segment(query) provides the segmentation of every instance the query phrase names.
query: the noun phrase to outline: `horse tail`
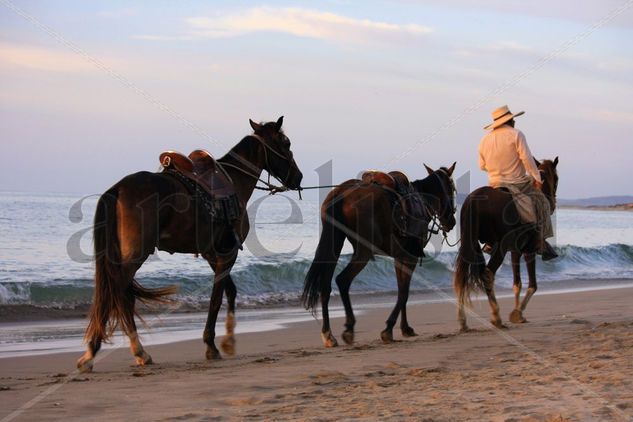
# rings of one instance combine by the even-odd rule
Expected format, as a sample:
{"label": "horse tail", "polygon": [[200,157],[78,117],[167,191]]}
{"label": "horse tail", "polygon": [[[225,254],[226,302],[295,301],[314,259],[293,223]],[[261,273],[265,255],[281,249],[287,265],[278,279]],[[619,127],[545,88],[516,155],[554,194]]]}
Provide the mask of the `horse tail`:
{"label": "horse tail", "polygon": [[470,293],[476,290],[483,291],[485,283],[485,275],[486,265],[484,256],[479,242],[480,224],[479,217],[474,206],[474,201],[467,198],[462,206],[461,215],[461,244],[458,253],[455,266],[454,285],[457,298],[461,305],[469,304],[470,300]]}
{"label": "horse tail", "polygon": [[122,264],[120,245],[117,228],[117,212],[118,188],[115,186],[103,194],[98,201],[95,216],[93,229],[95,262],[95,289],[93,302],[89,314],[89,321],[85,336],[86,341],[102,340],[107,341],[111,336],[119,323],[126,332],[135,332],[134,315],[130,308],[134,306],[130,296],[138,298],[142,301],[166,301],[163,297],[176,292],[173,286],[154,289],[145,289],[134,280],[126,280]]}
{"label": "horse tail", "polygon": [[342,204],[342,198],[334,198],[333,203],[328,204],[326,208],[322,211],[322,231],[313,261],[305,278],[303,292],[301,298],[302,303],[306,309],[311,310],[314,314],[316,305],[322,291],[331,287],[331,279],[337,263],[345,238],[345,233],[334,225],[343,221]]}

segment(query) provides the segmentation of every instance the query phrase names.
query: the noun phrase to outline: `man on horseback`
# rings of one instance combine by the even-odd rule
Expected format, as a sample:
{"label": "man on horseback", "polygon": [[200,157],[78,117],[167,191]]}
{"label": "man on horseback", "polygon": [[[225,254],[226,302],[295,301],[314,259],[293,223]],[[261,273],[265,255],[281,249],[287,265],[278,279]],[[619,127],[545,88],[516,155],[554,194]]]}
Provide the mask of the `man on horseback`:
{"label": "man on horseback", "polygon": [[[514,114],[506,106],[502,106],[492,112],[493,123],[483,128],[491,131],[481,139],[479,147],[479,160],[480,168],[488,173],[490,187],[505,188],[512,194],[515,205],[523,223],[533,224],[538,234],[537,252],[542,255],[544,261],[553,259],[558,256],[546,239],[553,236],[549,202],[541,190],[543,181],[527,143],[525,136],[521,131],[515,128],[515,117],[522,115],[524,111]],[[492,248],[488,245],[484,250]]]}

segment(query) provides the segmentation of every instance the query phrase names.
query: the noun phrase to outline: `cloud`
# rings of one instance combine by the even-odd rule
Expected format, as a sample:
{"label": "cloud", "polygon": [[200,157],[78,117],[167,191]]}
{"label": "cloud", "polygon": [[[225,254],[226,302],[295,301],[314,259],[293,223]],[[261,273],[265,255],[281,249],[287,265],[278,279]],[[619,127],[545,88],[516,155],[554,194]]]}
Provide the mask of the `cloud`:
{"label": "cloud", "polygon": [[[459,48],[451,51],[452,56],[465,62],[480,63],[485,59],[489,62],[494,59],[503,60],[506,66],[509,64],[523,68],[527,65],[536,63],[550,56],[561,44],[556,43],[552,45],[550,49],[538,48],[512,41],[504,41],[466,48]],[[576,75],[584,74],[594,77],[598,76],[612,79],[616,78],[630,82],[630,77],[633,73],[633,61],[627,58],[610,55],[599,55],[595,53],[590,54],[585,52],[564,51],[560,54],[553,56],[551,65],[558,69],[572,72]]]}
{"label": "cloud", "polygon": [[399,42],[407,39],[423,36],[432,32],[432,28],[415,24],[399,24],[352,18],[332,13],[300,8],[284,8],[258,7],[236,13],[207,17],[193,17],[186,19],[189,29],[187,34],[174,36],[154,35],[139,35],[134,38],[149,40],[184,40],[233,37],[260,32],[273,32],[289,34],[295,36],[341,42]]}
{"label": "cloud", "polygon": [[449,10],[461,9],[478,13],[498,13],[514,16],[553,19],[586,25],[593,24],[608,16],[611,18],[602,23],[608,27],[614,27],[633,28],[633,21],[630,17],[631,8],[629,2],[622,0],[585,1],[571,0],[559,0],[555,1],[547,0],[516,1],[500,0],[482,0],[478,1],[468,0],[426,0],[422,3],[418,0],[388,0],[392,3],[411,5],[438,6]]}
{"label": "cloud", "polygon": [[54,72],[83,72],[92,70],[94,66],[75,54],[44,48],[18,44],[0,43],[0,64],[6,64],[19,67]]}

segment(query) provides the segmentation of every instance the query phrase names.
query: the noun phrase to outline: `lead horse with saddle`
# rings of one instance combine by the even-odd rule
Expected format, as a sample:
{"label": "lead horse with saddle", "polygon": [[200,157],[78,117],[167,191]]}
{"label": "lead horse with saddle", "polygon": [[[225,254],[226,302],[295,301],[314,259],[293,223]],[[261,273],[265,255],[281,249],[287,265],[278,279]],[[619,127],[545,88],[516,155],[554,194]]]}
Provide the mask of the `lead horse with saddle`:
{"label": "lead horse with saddle", "polygon": [[215,345],[215,326],[224,293],[227,297],[227,334],[222,345],[225,353],[234,353],[234,339],[236,287],[230,275],[239,250],[249,231],[249,223],[246,207],[263,170],[280,180],[287,189],[300,189],[302,174],[294,160],[289,139],[282,131],[283,117],[274,122],[261,124],[250,121],[254,133],[243,138],[223,157],[217,160],[205,151],[197,150],[186,156],[170,150],[160,155],[164,170],[158,173],[138,172],[125,177],[102,195],[97,204],[94,224],[95,276],[95,293],[85,337],[88,344],[87,350],[77,363],[78,368],[85,372],[92,370],[94,359],[103,342],[108,340],[119,325],[127,335],[137,364],[144,365],[151,362],[151,358],[140,343],[135,322],[136,302],[167,301],[166,297],[176,291],[173,287],[145,288],[134,279],[137,270],[156,249],[176,253],[199,254],[208,262],[215,274],[208,315],[203,337],[207,347],[206,359],[218,359],[221,355]]}

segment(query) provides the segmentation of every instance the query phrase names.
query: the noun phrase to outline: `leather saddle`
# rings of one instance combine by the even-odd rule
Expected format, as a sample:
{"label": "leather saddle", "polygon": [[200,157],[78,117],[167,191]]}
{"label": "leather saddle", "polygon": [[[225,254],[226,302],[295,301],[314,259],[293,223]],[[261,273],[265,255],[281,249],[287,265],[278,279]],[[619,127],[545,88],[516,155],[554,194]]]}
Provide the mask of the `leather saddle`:
{"label": "leather saddle", "polygon": [[165,151],[160,156],[160,163],[166,170],[175,169],[198,184],[214,198],[221,198],[228,197],[235,194],[234,187],[227,177],[218,167],[216,160],[206,150],[195,150],[187,156],[175,151]]}
{"label": "leather saddle", "polygon": [[395,212],[394,216],[397,228],[403,237],[411,237],[419,239],[425,239],[428,231],[428,221],[425,211],[422,197],[413,187],[408,178],[405,174],[399,171],[394,171],[387,173],[374,170],[370,170],[363,173],[361,177],[362,182],[366,184],[374,183],[382,186],[388,189],[394,196],[394,204]]}
{"label": "leather saddle", "polygon": [[187,156],[175,151],[166,151],[160,154],[159,160],[165,172],[173,172],[179,174],[196,186],[202,189],[206,195],[202,201],[210,214],[215,217],[230,221],[236,220],[240,215],[239,202],[233,184],[225,173],[221,171],[215,159],[206,150],[195,150]]}

